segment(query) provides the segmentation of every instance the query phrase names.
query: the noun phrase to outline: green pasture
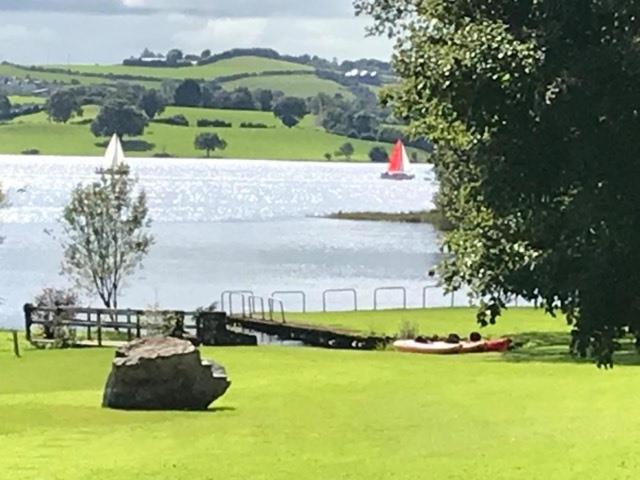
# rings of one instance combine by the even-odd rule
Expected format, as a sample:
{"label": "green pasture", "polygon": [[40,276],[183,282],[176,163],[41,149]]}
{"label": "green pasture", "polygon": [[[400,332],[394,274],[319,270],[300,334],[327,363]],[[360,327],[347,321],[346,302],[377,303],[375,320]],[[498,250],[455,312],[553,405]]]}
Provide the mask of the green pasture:
{"label": "green pasture", "polygon": [[[216,132],[228,142],[228,149],[214,153],[223,158],[314,160],[323,160],[326,152],[334,153],[344,142],[350,141],[355,147],[354,161],[368,161],[368,151],[378,143],[351,139],[328,133],[317,127],[313,116],[307,116],[300,125],[290,129],[285,127],[269,112],[223,110],[179,107],[168,107],[162,117],[183,114],[190,120],[191,126],[181,127],[151,123],[142,136],[129,143],[128,156],[151,156],[155,153],[166,152],[177,157],[202,157],[205,153],[195,149],[193,144],[196,134],[207,131]],[[82,117],[73,119],[67,124],[51,123],[44,112],[17,118],[0,126],[0,153],[17,154],[28,149],[38,149],[42,155],[101,155],[104,151],[102,144],[106,140],[95,138],[90,132],[88,123],[98,112],[97,106],[86,106]],[[194,123],[201,118],[226,120],[233,124],[233,128],[197,128]],[[242,121],[266,124],[274,128],[260,129],[246,129],[238,127]]]}
{"label": "green pasture", "polygon": [[[637,404],[637,366],[627,365],[605,372],[588,363],[578,363],[565,355],[529,356],[537,347],[524,345],[521,353],[432,356],[382,351],[362,352],[314,349],[305,347],[203,348],[203,356],[224,363],[233,382],[229,392],[207,412],[126,412],[101,409],[101,394],[114,352],[108,349],[52,351],[25,349],[21,359],[12,357],[10,336],[0,332],[0,476],[17,480],[49,479],[54,480],[155,480],[163,477],[181,480],[225,478],[229,480],[330,479],[478,479],[509,480],[517,478],[581,479],[585,478],[632,479],[640,467],[635,451],[640,438],[640,421],[632,414]],[[403,318],[420,322],[427,331],[474,330],[472,309],[445,311],[307,315],[308,320],[369,328],[370,323],[392,332]],[[493,331],[497,334],[535,329],[539,338],[552,338],[563,330],[562,320],[551,321],[532,311],[513,311]]]}
{"label": "green pasture", "polygon": [[301,97],[312,97],[320,93],[324,93],[330,95],[341,94],[346,97],[351,97],[352,93],[348,89],[333,81],[320,78],[314,75],[268,75],[264,76],[250,77],[223,83],[225,89],[230,90],[240,87],[245,87],[251,90],[260,89],[265,89],[278,90],[283,92],[287,95]]}
{"label": "green pasture", "polygon": [[153,77],[160,79],[201,79],[210,80],[222,76],[249,73],[259,73],[267,71],[309,71],[314,69],[310,66],[274,59],[252,56],[242,56],[221,60],[208,65],[184,67],[158,67],[114,65],[56,65],[50,67],[65,69],[81,74],[91,73]]}

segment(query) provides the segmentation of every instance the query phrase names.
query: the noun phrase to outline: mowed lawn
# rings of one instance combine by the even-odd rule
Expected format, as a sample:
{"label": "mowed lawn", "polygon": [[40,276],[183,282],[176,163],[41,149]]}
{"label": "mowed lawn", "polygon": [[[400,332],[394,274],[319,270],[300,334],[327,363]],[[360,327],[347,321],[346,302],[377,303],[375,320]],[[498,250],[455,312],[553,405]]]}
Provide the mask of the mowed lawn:
{"label": "mowed lawn", "polygon": [[[288,347],[226,348],[203,348],[203,354],[225,364],[233,382],[229,391],[209,412],[122,412],[100,408],[102,390],[113,354],[112,350],[24,351],[21,359],[12,358],[10,337],[0,332],[0,478],[65,480],[248,479],[465,479],[535,479],[632,478],[640,467],[635,448],[640,439],[640,420],[634,414],[640,389],[637,385],[637,367],[622,366],[606,373],[589,364],[578,364],[567,359],[551,362],[510,362],[510,354],[486,354],[447,356],[423,356],[386,351],[360,352]],[[526,329],[540,325],[540,318],[525,319]]]}
{"label": "mowed lawn", "polygon": [[[290,129],[286,127],[269,112],[223,110],[177,107],[168,107],[162,117],[183,114],[190,120],[190,127],[180,127],[150,122],[143,136],[133,139],[147,142],[145,150],[136,149],[125,152],[130,156],[151,156],[155,153],[165,152],[177,157],[195,158],[204,156],[204,152],[194,149],[194,139],[201,132],[215,132],[228,142],[227,150],[214,152],[216,157],[227,158],[312,160],[324,160],[325,153],[333,153],[345,142],[351,142],[355,150],[352,160],[367,161],[370,149],[379,143],[352,139],[328,133],[315,125],[315,118],[309,114],[298,126]],[[104,151],[102,144],[105,140],[92,136],[88,123],[99,112],[96,106],[86,106],[83,117],[73,119],[67,124],[51,123],[44,112],[17,118],[6,124],[0,124],[0,153],[18,154],[27,149],[38,149],[42,155],[101,155]],[[201,118],[224,120],[233,124],[233,128],[197,128],[196,121]],[[259,129],[240,128],[241,122],[263,123],[273,128]]]}

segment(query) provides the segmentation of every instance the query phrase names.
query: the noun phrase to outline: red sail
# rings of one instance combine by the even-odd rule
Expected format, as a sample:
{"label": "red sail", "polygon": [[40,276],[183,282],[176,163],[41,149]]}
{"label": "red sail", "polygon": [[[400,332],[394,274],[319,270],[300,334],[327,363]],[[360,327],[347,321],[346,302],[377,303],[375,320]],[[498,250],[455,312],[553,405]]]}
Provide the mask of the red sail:
{"label": "red sail", "polygon": [[402,141],[398,140],[392,152],[389,161],[388,173],[403,172],[403,161],[402,156],[403,150],[403,146]]}

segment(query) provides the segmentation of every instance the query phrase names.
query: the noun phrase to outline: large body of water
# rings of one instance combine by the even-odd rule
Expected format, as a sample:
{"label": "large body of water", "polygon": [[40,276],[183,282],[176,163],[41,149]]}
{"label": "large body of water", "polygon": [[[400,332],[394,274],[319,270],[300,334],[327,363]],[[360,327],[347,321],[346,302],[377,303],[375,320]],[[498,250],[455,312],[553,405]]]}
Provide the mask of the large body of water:
{"label": "large body of water", "polygon": [[[423,286],[429,283],[426,272],[439,258],[437,232],[429,225],[376,222],[359,222],[312,218],[339,211],[369,210],[395,212],[430,208],[437,187],[430,166],[416,165],[417,179],[400,182],[379,180],[381,165],[233,160],[131,159],[129,163],[148,195],[156,242],[144,264],[144,269],[129,280],[120,305],[140,309],[157,303],[162,308],[193,309],[217,301],[224,289],[250,289],[266,297],[276,290],[305,290],[310,310],[321,309],[322,290],[332,288],[357,288],[361,308],[371,307],[374,288],[399,285],[408,288],[409,305],[420,305]],[[68,286],[68,281],[59,275],[62,252],[55,237],[59,229],[58,219],[74,185],[94,180],[99,158],[0,156],[0,180],[9,195],[10,206],[1,212],[0,234],[6,238],[0,249],[0,326],[22,326],[21,305],[31,300],[44,286]],[[381,306],[401,305],[397,294],[387,293],[380,297]],[[349,308],[349,298],[337,296],[331,300],[331,309]],[[287,308],[295,310],[300,304],[293,296],[286,300]],[[429,300],[443,305],[447,300],[439,296]],[[99,304],[87,297],[85,303]]]}

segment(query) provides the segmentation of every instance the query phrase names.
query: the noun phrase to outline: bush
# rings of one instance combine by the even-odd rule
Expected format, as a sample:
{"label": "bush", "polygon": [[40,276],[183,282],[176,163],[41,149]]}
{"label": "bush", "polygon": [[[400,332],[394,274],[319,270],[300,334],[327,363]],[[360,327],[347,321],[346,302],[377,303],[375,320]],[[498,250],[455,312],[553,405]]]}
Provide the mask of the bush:
{"label": "bush", "polygon": [[380,146],[376,146],[371,149],[369,153],[369,157],[371,162],[382,163],[386,163],[388,160],[388,154],[385,148]]}
{"label": "bush", "polygon": [[200,127],[209,127],[228,128],[232,127],[232,123],[224,121],[225,120],[215,119],[211,120],[207,119],[199,119],[197,122],[197,126]]}
{"label": "bush", "polygon": [[148,336],[170,336],[176,328],[181,327],[183,328],[184,320],[184,316],[177,312],[160,311],[158,303],[150,307],[145,311],[141,321],[141,326]]}
{"label": "bush", "polygon": [[270,128],[269,126],[263,123],[245,122],[240,123],[240,128],[261,128],[259,129],[266,128]]}
{"label": "bush", "polygon": [[181,114],[179,114],[170,117],[152,120],[156,123],[166,124],[176,126],[180,126],[187,127],[189,126],[189,122],[185,116]]}
{"label": "bush", "polygon": [[419,333],[419,329],[417,325],[406,320],[404,320],[400,325],[399,331],[396,338],[405,339],[415,339]]}
{"label": "bush", "polygon": [[37,149],[33,148],[34,149],[27,149],[22,151],[21,153],[24,155],[39,155],[40,153],[41,152]]}
{"label": "bush", "polygon": [[173,155],[167,152],[157,152],[152,155],[152,156],[156,158],[172,158],[173,156]]}
{"label": "bush", "polygon": [[61,308],[68,307],[72,307],[78,304],[78,296],[74,291],[70,290],[50,288],[45,288],[40,294],[36,296],[33,303],[35,307],[61,309],[54,313],[42,312],[34,312],[33,320],[38,320],[44,322],[42,326],[42,334],[43,338],[54,341],[53,348],[67,348],[71,346],[75,343],[76,334],[75,329],[65,325],[64,322],[70,320],[70,312]]}

